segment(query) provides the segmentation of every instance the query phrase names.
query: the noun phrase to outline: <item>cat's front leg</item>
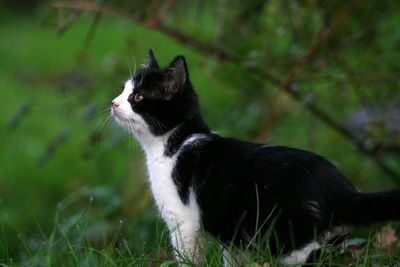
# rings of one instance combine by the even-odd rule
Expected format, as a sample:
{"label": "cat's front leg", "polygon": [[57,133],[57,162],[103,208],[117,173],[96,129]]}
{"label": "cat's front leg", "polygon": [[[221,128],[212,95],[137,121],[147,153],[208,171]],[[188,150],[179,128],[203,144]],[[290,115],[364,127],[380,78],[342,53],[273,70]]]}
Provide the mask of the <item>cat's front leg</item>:
{"label": "cat's front leg", "polygon": [[[190,224],[191,223],[181,223],[171,230],[171,242],[173,246],[175,251],[175,255],[178,261],[183,262],[190,261],[194,263],[199,266],[204,262],[204,253],[205,243],[200,231],[199,227]],[[189,266],[186,264],[181,262],[180,266]]]}

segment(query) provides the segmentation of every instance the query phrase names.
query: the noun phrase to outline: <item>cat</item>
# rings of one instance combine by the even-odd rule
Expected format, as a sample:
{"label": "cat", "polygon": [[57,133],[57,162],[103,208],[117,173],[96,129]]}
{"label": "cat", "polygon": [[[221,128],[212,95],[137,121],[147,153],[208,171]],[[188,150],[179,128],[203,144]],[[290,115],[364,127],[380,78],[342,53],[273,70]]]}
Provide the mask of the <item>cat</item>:
{"label": "cat", "polygon": [[112,101],[111,112],[118,124],[130,131],[140,143],[145,153],[151,189],[158,209],[170,232],[170,238],[178,258],[183,255],[198,264],[202,263],[203,230],[220,240],[224,246],[248,244],[256,233],[263,235],[273,226],[274,232],[270,239],[272,253],[286,255],[280,261],[285,264],[300,264],[306,262],[313,250],[317,250],[326,242],[349,232],[353,226],[383,221],[400,219],[400,190],[375,193],[360,193],[335,166],[320,156],[311,152],[288,147],[252,143],[223,137],[211,131],[203,119],[201,114],[197,95],[190,81],[186,62],[183,56],[176,56],[167,68],[161,68],[150,48],[147,63],[141,70],[126,81],[122,93]]}

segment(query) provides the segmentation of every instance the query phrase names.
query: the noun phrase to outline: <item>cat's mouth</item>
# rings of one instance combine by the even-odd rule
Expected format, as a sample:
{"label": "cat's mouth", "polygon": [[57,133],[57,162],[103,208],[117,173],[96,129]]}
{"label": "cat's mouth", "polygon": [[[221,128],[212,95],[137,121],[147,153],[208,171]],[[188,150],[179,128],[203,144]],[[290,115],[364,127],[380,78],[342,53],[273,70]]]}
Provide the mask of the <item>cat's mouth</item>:
{"label": "cat's mouth", "polygon": [[133,123],[136,121],[133,119],[129,119],[123,118],[117,115],[114,115],[114,117],[118,120],[122,122],[129,123]]}
{"label": "cat's mouth", "polygon": [[114,116],[117,123],[121,126],[128,129],[132,129],[134,128],[136,124],[134,120],[133,119],[129,119],[123,118],[116,116]]}
{"label": "cat's mouth", "polygon": [[135,122],[135,120],[131,118],[125,118],[120,114],[114,110],[112,110],[112,114],[116,120],[122,122],[130,124]]}

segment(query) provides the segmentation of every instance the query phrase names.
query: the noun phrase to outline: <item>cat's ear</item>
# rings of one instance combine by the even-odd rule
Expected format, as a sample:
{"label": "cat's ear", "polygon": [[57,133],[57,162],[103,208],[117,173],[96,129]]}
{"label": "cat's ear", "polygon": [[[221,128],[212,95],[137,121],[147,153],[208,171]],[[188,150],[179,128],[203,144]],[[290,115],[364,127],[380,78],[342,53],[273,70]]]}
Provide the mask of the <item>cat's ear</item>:
{"label": "cat's ear", "polygon": [[188,79],[188,72],[186,62],[184,57],[182,56],[177,56],[165,70],[165,72],[166,78],[164,83],[165,91],[166,95],[170,97],[174,94],[182,90],[183,90],[184,86]]}
{"label": "cat's ear", "polygon": [[155,55],[153,49],[149,49],[149,57],[147,61],[147,64],[146,65],[151,68],[155,68],[159,69],[160,68],[158,63],[155,57]]}

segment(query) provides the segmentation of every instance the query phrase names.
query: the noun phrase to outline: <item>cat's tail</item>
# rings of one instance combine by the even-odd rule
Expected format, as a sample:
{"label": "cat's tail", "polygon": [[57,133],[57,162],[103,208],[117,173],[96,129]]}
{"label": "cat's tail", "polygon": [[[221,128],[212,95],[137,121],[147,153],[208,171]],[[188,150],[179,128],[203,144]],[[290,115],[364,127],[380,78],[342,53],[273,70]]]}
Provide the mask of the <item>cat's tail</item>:
{"label": "cat's tail", "polygon": [[335,218],[342,223],[357,225],[392,220],[400,220],[400,190],[393,190],[384,192],[372,193],[350,192],[343,193],[339,199],[338,195],[336,198],[341,200],[335,201],[334,210],[333,210]]}

